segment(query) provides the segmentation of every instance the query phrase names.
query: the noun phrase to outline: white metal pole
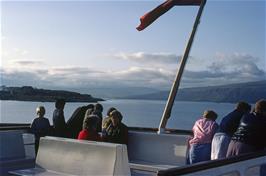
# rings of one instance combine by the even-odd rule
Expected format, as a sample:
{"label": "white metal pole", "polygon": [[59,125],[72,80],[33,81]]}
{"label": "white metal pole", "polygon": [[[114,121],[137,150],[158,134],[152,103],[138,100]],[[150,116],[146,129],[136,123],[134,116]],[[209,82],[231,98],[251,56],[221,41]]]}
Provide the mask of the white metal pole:
{"label": "white metal pole", "polygon": [[164,132],[166,127],[167,121],[170,117],[171,116],[171,112],[175,99],[179,86],[182,76],[184,70],[189,54],[193,41],[198,25],[200,22],[200,18],[202,14],[203,10],[207,0],[202,0],[201,4],[196,17],[191,34],[188,42],[183,56],[181,61],[179,69],[177,73],[170,92],[169,95],[166,106],[165,107],[160,123],[158,131],[159,134]]}

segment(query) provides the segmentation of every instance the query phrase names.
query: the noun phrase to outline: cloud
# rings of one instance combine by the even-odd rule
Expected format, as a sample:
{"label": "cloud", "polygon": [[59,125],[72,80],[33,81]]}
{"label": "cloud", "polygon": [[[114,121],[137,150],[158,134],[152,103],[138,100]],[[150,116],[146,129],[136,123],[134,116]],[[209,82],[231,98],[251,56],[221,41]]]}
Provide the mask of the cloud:
{"label": "cloud", "polygon": [[237,78],[245,79],[249,80],[256,79],[254,80],[261,79],[266,79],[265,74],[265,70],[263,70],[263,68],[258,67],[260,59],[256,57],[246,54],[236,53],[234,53],[230,55],[218,55],[217,57],[217,61],[212,63],[209,67],[210,72],[222,73],[224,77],[227,77],[228,79]]}
{"label": "cloud", "polygon": [[230,71],[241,68],[248,67],[251,65],[253,65],[259,69],[257,65],[260,59],[256,57],[252,56],[248,54],[242,53],[236,53],[238,52],[229,55],[226,55],[218,52],[213,60],[215,60],[209,65],[209,69],[217,71],[217,70],[221,71],[222,70]]}
{"label": "cloud", "polygon": [[32,85],[33,83],[39,86],[43,86],[47,87],[49,84],[55,86],[71,87],[76,86],[74,87],[98,86],[96,85],[111,87],[117,85],[134,86],[134,87],[138,86],[151,87],[155,86],[157,87],[168,83],[170,78],[173,76],[171,71],[163,70],[165,69],[150,68],[146,68],[132,67],[127,69],[114,71],[101,71],[90,68],[84,67],[70,67],[65,68],[61,68],[39,69],[31,69],[27,70],[27,71],[23,69],[19,70],[15,70],[12,68],[1,68],[2,85],[14,85],[18,86],[25,85]]}
{"label": "cloud", "polygon": [[[148,64],[144,65],[112,70],[106,69],[100,69],[80,66],[78,67],[71,66],[51,67],[43,67],[44,63],[40,61],[32,61],[28,60],[18,61],[15,62],[18,67],[1,68],[1,84],[12,86],[31,85],[41,87],[57,86],[58,87],[78,87],[82,88],[91,87],[109,87],[123,85],[123,86],[140,87],[147,87],[165,89],[169,89],[176,74],[176,68],[170,68],[169,63],[177,62],[172,57],[162,54],[163,58],[168,58],[168,62],[162,62],[161,58],[156,54],[140,54],[135,56],[134,54],[129,54],[122,56],[126,59],[135,60],[139,62],[152,63],[152,56],[154,56],[154,62],[162,64],[156,67]],[[188,66],[185,71],[181,82],[181,86],[186,87],[206,86],[226,84],[261,80],[266,79],[265,70],[258,67],[259,58],[246,54],[234,53],[230,55],[220,54],[215,56],[208,65],[200,64],[197,63],[197,69],[190,69]],[[191,57],[194,61],[197,57]]]}
{"label": "cloud", "polygon": [[12,63],[13,66],[20,67],[40,67],[44,65],[44,62],[40,61],[36,61],[22,60],[13,60]]}
{"label": "cloud", "polygon": [[254,81],[262,80],[266,80],[266,73],[264,69],[259,68],[257,63],[259,63],[260,59],[256,57],[247,54],[235,53],[228,55],[218,53],[209,65],[207,65],[206,69],[202,70],[194,71],[189,70],[185,71],[184,76],[184,85],[189,87],[191,84],[200,85],[198,86],[218,85],[234,83]]}
{"label": "cloud", "polygon": [[93,69],[85,67],[77,67],[67,66],[65,67],[57,67],[48,69],[49,76],[50,75],[63,75],[67,76],[66,75],[70,76],[73,75],[88,76],[97,74],[101,74],[104,72]]}
{"label": "cloud", "polygon": [[124,53],[122,52],[114,55],[115,58],[120,59],[131,61],[143,64],[174,64],[178,63],[181,57],[171,53],[147,53],[143,52],[129,53]]}

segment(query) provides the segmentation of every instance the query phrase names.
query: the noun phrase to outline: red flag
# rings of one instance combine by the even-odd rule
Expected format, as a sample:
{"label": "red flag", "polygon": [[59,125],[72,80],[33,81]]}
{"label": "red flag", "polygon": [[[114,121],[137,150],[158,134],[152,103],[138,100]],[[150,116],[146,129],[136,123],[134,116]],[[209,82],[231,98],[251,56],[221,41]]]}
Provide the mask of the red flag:
{"label": "red flag", "polygon": [[178,5],[184,5],[182,6],[189,5],[200,5],[202,0],[166,0],[165,2],[158,6],[156,8],[142,16],[140,19],[141,24],[136,28],[136,29],[140,31],[144,29],[152,23],[158,18],[173,7],[173,6]]}

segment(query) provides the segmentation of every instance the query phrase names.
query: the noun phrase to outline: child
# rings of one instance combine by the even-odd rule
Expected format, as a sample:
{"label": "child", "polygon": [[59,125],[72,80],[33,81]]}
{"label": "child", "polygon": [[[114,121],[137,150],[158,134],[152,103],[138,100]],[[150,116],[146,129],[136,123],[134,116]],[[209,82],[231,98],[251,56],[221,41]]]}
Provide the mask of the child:
{"label": "child", "polygon": [[217,115],[214,111],[210,110],[208,110],[204,112],[203,117],[196,121],[192,129],[194,137],[189,141],[190,146],[189,157],[190,164],[196,163],[198,162],[210,160],[211,152],[211,145],[212,139],[215,133],[218,128],[218,124],[214,121],[217,119]]}
{"label": "child", "polygon": [[98,122],[99,120],[97,116],[95,115],[90,115],[87,117],[85,117],[83,124],[83,130],[79,132],[78,139],[82,140],[86,140],[99,141],[101,140],[100,135],[98,134],[96,129],[97,129]]}
{"label": "child", "polygon": [[33,121],[31,124],[31,131],[35,136],[35,150],[36,154],[37,154],[39,143],[40,137],[43,137],[49,134],[50,132],[50,124],[48,119],[44,117],[45,113],[45,108],[42,106],[40,106],[36,108],[36,112],[37,116]]}

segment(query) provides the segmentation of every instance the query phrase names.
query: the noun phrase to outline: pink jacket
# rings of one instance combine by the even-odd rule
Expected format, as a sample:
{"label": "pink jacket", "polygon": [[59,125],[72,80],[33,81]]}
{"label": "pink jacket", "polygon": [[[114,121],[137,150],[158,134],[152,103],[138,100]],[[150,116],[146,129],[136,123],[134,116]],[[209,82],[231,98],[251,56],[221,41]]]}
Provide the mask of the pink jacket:
{"label": "pink jacket", "polygon": [[203,117],[196,121],[192,129],[194,135],[192,139],[188,142],[191,144],[202,144],[211,143],[212,141],[212,139],[215,133],[218,128],[218,124],[214,121]]}

